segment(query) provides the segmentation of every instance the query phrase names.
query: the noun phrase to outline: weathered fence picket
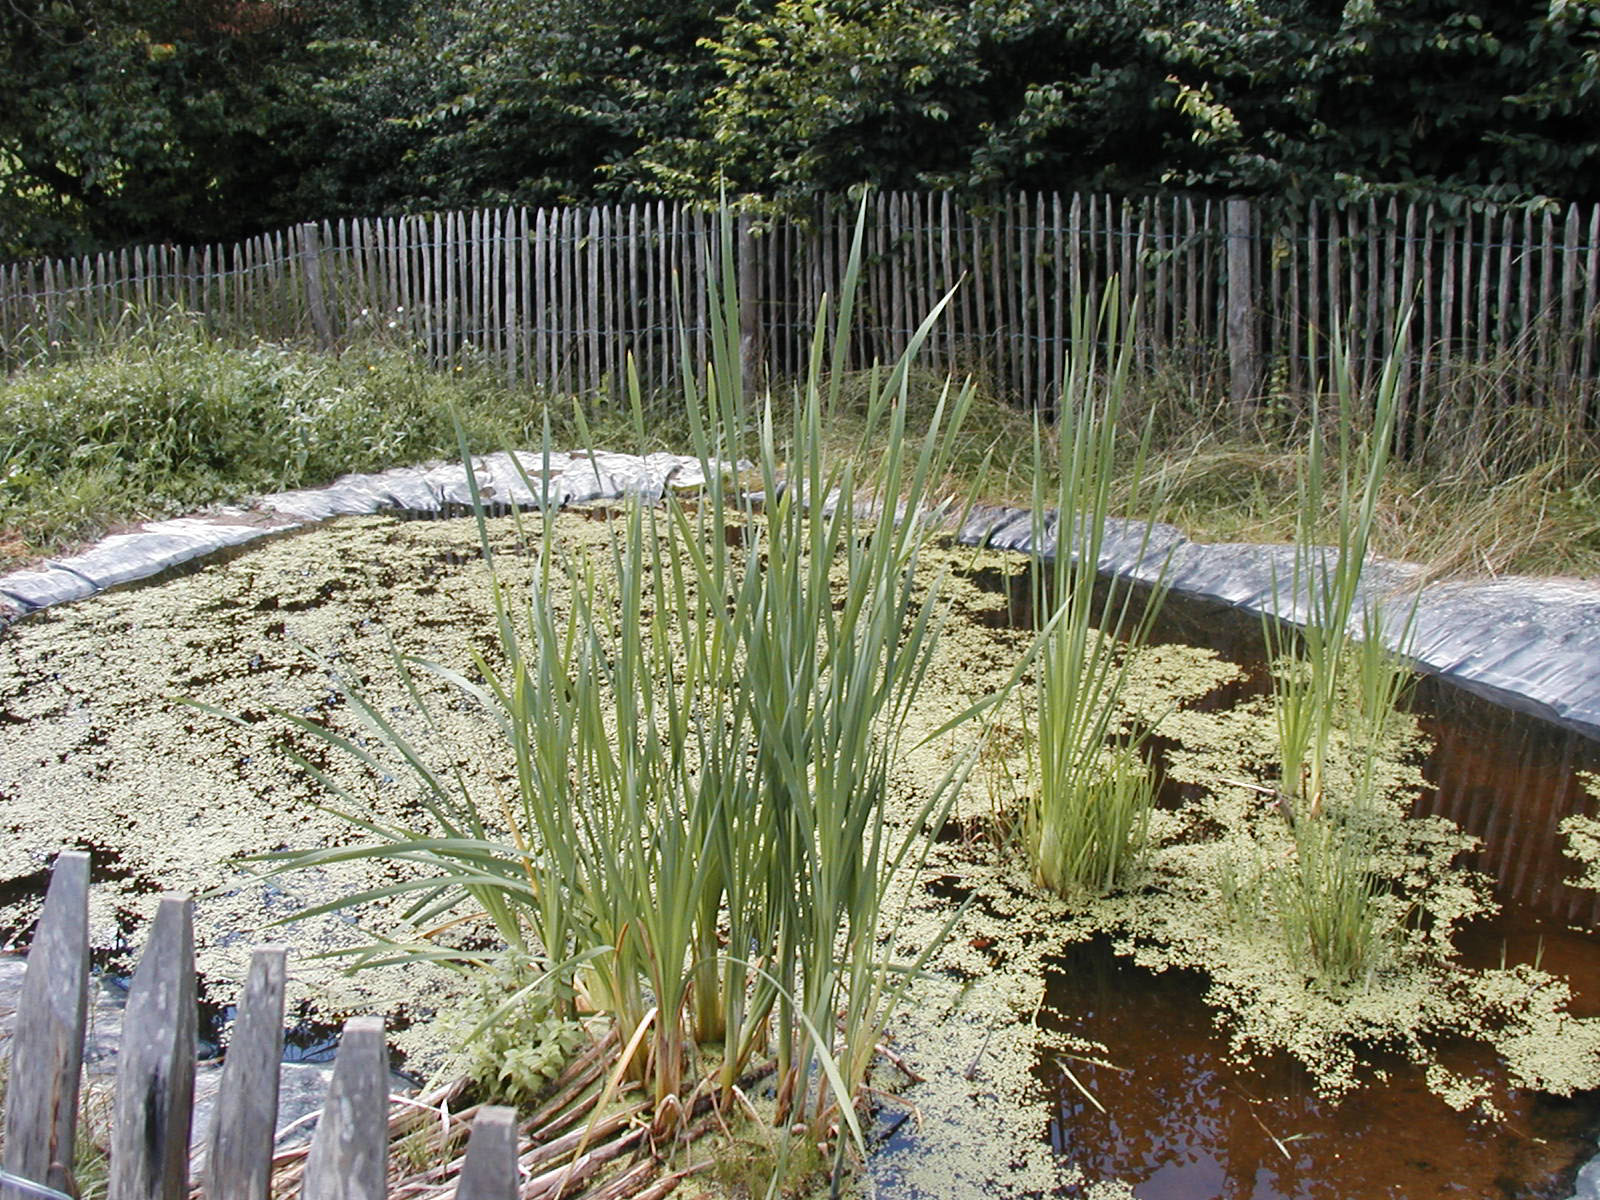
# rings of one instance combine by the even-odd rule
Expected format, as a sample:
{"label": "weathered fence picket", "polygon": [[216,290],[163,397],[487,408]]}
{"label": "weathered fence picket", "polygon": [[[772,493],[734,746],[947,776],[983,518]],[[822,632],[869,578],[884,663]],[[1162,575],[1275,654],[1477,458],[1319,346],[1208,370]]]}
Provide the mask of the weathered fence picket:
{"label": "weathered fence picket", "polygon": [[[958,278],[967,282],[930,335],[927,361],[937,369],[976,370],[1020,404],[1053,404],[1076,297],[1094,299],[1110,275],[1121,276],[1123,314],[1140,305],[1139,361],[1172,364],[1231,397],[1245,416],[1267,390],[1304,387],[1327,374],[1327,335],[1338,325],[1352,341],[1353,364],[1368,378],[1393,344],[1396,318],[1415,306],[1406,358],[1404,442],[1424,443],[1460,383],[1478,381],[1474,403],[1537,409],[1572,427],[1600,425],[1600,205],[1554,212],[1489,209],[1448,218],[1436,206],[1392,203],[1282,211],[1252,201],[1026,193],[968,211],[946,193],[880,193],[868,200],[866,250],[851,366],[896,355],[922,316]],[[86,258],[0,265],[0,364],[91,341],[144,315],[183,305],[216,327],[274,339],[307,335],[329,344],[393,324],[441,365],[486,362],[509,379],[568,394],[623,388],[630,354],[647,389],[674,386],[681,330],[698,360],[705,357],[710,320],[704,288],[719,272],[720,243],[705,209],[658,202],[583,209],[513,209],[310,224],[199,251],[149,246]],[[811,317],[821,296],[838,294],[855,206],[823,199],[813,214],[747,223],[738,239],[742,345],[749,379],[782,379],[805,368]]]}
{"label": "weathered fence picket", "polygon": [[[28,959],[12,1037],[5,1110],[5,1145],[0,1200],[29,1200],[78,1194],[72,1172],[87,1007],[89,854],[69,850],[58,855]],[[129,989],[113,1094],[108,1200],[188,1200],[197,1028],[192,899],[163,896]],[[255,949],[216,1097],[200,1170],[199,1195],[207,1200],[267,1200],[271,1193],[283,1028],[286,951],[279,945]],[[388,1193],[389,1077],[383,1019],[357,1016],[345,1023],[329,1089],[300,1181],[304,1200],[383,1200]],[[548,1180],[530,1192],[520,1188],[515,1112],[486,1105],[478,1111],[458,1183],[458,1200],[510,1200],[519,1195],[550,1194]],[[638,1141],[624,1137],[567,1165],[579,1181]],[[532,1158],[548,1164],[577,1148],[557,1140]]]}
{"label": "weathered fence picket", "polygon": [[383,1020],[377,1017],[354,1017],[345,1022],[327,1101],[307,1159],[302,1194],[303,1200],[384,1200],[387,1184],[387,1121],[388,1069]]}
{"label": "weathered fence picket", "polygon": [[457,1200],[513,1200],[516,1194],[517,1162],[517,1131],[515,1110],[504,1106],[485,1106],[476,1116],[457,1190]]}
{"label": "weathered fence picket", "polygon": [[188,1191],[189,1138],[193,1103],[196,1032],[196,998],[193,953],[192,899],[169,895],[161,899],[154,923],[130,985],[116,1075],[108,1200],[183,1200]]}
{"label": "weathered fence picket", "polygon": [[[5,1106],[5,1172],[63,1191],[67,1190],[75,1142],[86,1008],[89,958],[88,925],[89,854],[77,850],[59,854],[26,969],[12,1040],[12,1052]],[[24,1192],[8,1182],[0,1186],[0,1200],[22,1200]]]}
{"label": "weathered fence picket", "polygon": [[265,1200],[269,1196],[273,1142],[278,1109],[283,1037],[286,949],[281,946],[264,946],[254,950],[225,1062],[219,1092],[207,1138],[204,1171],[205,1193],[212,1200]]}

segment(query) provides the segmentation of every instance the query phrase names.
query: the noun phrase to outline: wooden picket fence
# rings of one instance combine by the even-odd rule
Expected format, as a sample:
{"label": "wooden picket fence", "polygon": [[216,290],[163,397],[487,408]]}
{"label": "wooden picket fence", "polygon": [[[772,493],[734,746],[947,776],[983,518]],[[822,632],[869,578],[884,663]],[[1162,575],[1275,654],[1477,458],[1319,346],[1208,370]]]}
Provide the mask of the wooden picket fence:
{"label": "wooden picket fence", "polygon": [[[877,193],[869,199],[853,366],[894,358],[941,296],[961,284],[930,332],[924,359],[933,370],[974,370],[1021,404],[1051,404],[1063,367],[1076,297],[1094,297],[1111,275],[1121,279],[1124,315],[1138,302],[1140,356],[1247,409],[1265,399],[1300,394],[1327,371],[1326,336],[1339,321],[1352,338],[1356,368],[1368,378],[1391,350],[1401,311],[1415,307],[1402,372],[1401,448],[1424,439],[1467,390],[1498,409],[1541,408],[1572,428],[1600,423],[1600,207],[1485,209],[1451,217],[1430,205],[1309,205],[1288,214],[1245,199],[1014,193],[980,210],[960,206],[949,193]],[[718,214],[689,204],[653,202],[577,208],[516,208],[309,223],[228,246],[147,246],[94,256],[0,265],[0,364],[108,335],[147,314],[176,306],[232,331],[345,346],[375,336],[422,348],[436,364],[488,363],[512,380],[571,395],[619,390],[631,354],[647,389],[676,384],[682,337],[703,361],[710,329],[705,284],[722,270]],[[835,197],[802,219],[740,219],[736,238],[742,341],[750,370],[778,379],[804,373],[818,302],[838,293],[855,221],[855,206]]]}
{"label": "wooden picket fence", "polygon": [[[5,1142],[0,1200],[59,1200],[77,1195],[71,1172],[77,1122],[87,1000],[89,854],[65,851],[58,857],[28,961],[13,1036],[5,1109]],[[190,1136],[197,1026],[191,899],[163,896],[128,993],[112,1109],[108,1200],[183,1200],[190,1195]],[[281,946],[254,950],[203,1154],[197,1193],[212,1200],[266,1200],[272,1184],[284,1010],[285,952]],[[388,1193],[389,1077],[383,1019],[357,1016],[345,1024],[326,1100],[300,1177],[305,1200],[382,1200]],[[484,1106],[477,1112],[455,1193],[459,1200],[510,1200],[520,1194],[516,1115],[510,1107]]]}

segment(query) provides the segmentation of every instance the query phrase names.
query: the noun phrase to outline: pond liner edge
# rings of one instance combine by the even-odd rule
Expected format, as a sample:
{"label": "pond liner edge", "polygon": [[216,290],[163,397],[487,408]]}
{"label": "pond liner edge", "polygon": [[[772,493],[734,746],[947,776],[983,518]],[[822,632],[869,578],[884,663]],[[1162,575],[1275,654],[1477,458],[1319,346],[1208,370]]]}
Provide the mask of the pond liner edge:
{"label": "pond liner edge", "polygon": [[[1450,682],[1495,703],[1600,740],[1600,583],[1520,577],[1430,583],[1417,592],[1405,586],[1421,568],[1373,557],[1368,595],[1391,617],[1403,617],[1416,595],[1417,614],[1407,656],[1419,672]],[[0,576],[0,630],[34,612],[162,575],[176,567],[338,516],[387,512],[403,517],[428,517],[457,508],[470,491],[463,464],[432,460],[422,465],[341,477],[325,487],[257,496],[244,507],[226,507],[143,525],[137,532],[109,535],[83,553]],[[1108,579],[1151,585],[1165,580],[1170,593],[1300,624],[1304,605],[1279,586],[1294,548],[1280,545],[1194,542],[1170,525],[1115,519],[1096,569]],[[473,474],[501,510],[573,505],[636,496],[655,502],[669,490],[700,486],[703,476],[699,459],[660,453],[643,456],[599,451],[551,454],[542,498],[532,493],[507,452],[473,458]],[[951,533],[958,544],[1005,550],[1049,562],[1058,551],[1059,524],[1053,511],[1040,523],[1041,547],[1033,547],[1035,521],[1027,508],[974,505]],[[543,453],[520,451],[515,459],[532,480],[543,476]]]}

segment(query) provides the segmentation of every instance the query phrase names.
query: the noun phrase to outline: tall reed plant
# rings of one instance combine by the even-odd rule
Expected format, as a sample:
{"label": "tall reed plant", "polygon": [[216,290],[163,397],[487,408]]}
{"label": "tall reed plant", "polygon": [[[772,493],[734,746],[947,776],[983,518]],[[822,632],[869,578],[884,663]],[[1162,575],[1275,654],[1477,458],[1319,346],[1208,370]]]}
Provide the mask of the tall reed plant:
{"label": "tall reed plant", "polygon": [[[1336,328],[1330,349],[1337,469],[1330,479],[1323,409],[1314,391],[1305,463],[1298,480],[1296,540],[1289,594],[1301,620],[1289,625],[1267,616],[1263,629],[1273,669],[1273,703],[1279,755],[1278,792],[1292,828],[1296,861],[1276,885],[1276,904],[1290,952],[1326,984],[1352,983],[1371,969],[1387,932],[1379,911],[1383,885],[1375,871],[1375,810],[1382,802],[1378,772],[1386,737],[1409,676],[1403,655],[1388,644],[1394,635],[1403,646],[1410,629],[1409,616],[1396,628],[1370,590],[1362,588],[1396,426],[1407,319],[1402,316],[1392,353],[1370,398],[1358,395],[1348,347]],[[1338,747],[1348,758],[1335,772],[1330,757]],[[1332,541],[1321,542],[1331,511]],[[1340,795],[1329,789],[1338,778]]]}
{"label": "tall reed plant", "polygon": [[[897,917],[884,908],[893,877],[927,850],[927,830],[938,827],[972,761],[966,754],[926,791],[918,809],[891,822],[885,805],[892,765],[903,755],[902,729],[938,644],[946,613],[939,582],[920,570],[921,553],[952,503],[933,491],[948,473],[974,389],[945,387],[920,441],[907,432],[912,363],[947,301],[928,314],[895,364],[871,373],[863,432],[856,452],[831,458],[821,452],[830,413],[839,410],[860,265],[862,225],[858,226],[836,312],[820,312],[803,387],[785,426],[776,421],[771,403],[747,395],[738,369],[738,328],[731,245],[724,242],[723,307],[713,329],[714,358],[702,390],[685,378],[696,423],[694,442],[710,484],[694,515],[675,508],[683,545],[707,549],[689,556],[701,594],[727,597],[715,610],[717,637],[740,648],[739,703],[754,745],[747,786],[756,799],[757,825],[742,852],[761,851],[753,936],[729,939],[733,946],[760,948],[764,963],[727,956],[723,1021],[727,1028],[770,1014],[778,1069],[780,1118],[821,1129],[837,1118],[852,1124],[851,1099],[863,1083],[883,1029],[917,964],[883,964],[880,947]],[[753,429],[759,494],[735,488],[719,466],[737,454],[744,429]],[[723,532],[731,522],[751,531],[751,544],[740,563],[727,561]],[[727,910],[741,910],[732,888],[751,889],[751,871],[738,880],[729,872]],[[742,1052],[725,1057],[721,1085],[731,1090]]]}
{"label": "tall reed plant", "polygon": [[[1064,896],[1103,894],[1122,883],[1144,847],[1156,781],[1139,751],[1139,737],[1123,737],[1116,703],[1127,681],[1132,652],[1141,644],[1161,601],[1158,587],[1136,608],[1129,588],[1097,588],[1098,570],[1119,478],[1132,480],[1124,501],[1136,513],[1149,501],[1142,488],[1151,426],[1146,422],[1131,463],[1118,463],[1124,432],[1121,424],[1135,350],[1134,317],[1121,324],[1117,279],[1110,281],[1094,313],[1080,300],[1074,311],[1072,336],[1054,433],[1057,463],[1055,491],[1046,490],[1049,460],[1043,423],[1035,421],[1034,546],[1043,545],[1054,506],[1055,557],[1035,571],[1038,642],[1036,647],[1037,787],[1022,826],[1039,881]],[[1101,342],[1108,346],[1109,361],[1102,362]],[[1140,548],[1149,544],[1149,523]]]}
{"label": "tall reed plant", "polygon": [[[578,556],[563,546],[550,503],[534,514],[531,584],[517,597],[496,566],[481,504],[476,510],[483,553],[490,566],[498,653],[474,656],[473,672],[396,655],[399,666],[433,674],[475,700],[496,724],[516,780],[513,795],[478,796],[460,774],[443,777],[385,715],[351,692],[352,706],[375,735],[405,759],[420,785],[427,822],[404,828],[369,820],[347,794],[343,814],[369,837],[359,846],[266,856],[275,870],[366,858],[405,861],[417,875],[340,900],[338,906],[408,898],[408,916],[432,931],[483,913],[508,945],[537,957],[545,972],[529,986],[550,989],[566,1013],[590,1005],[615,1019],[624,1051],[617,1068],[649,1089],[661,1134],[680,1122],[697,1068],[709,1067],[722,1104],[758,1055],[777,1060],[777,1120],[823,1137],[836,1126],[864,1146],[854,1107],[887,1022],[922,961],[885,963],[899,911],[888,904],[895,876],[922,856],[969,769],[972,754],[958,755],[909,812],[890,814],[886,801],[907,715],[934,658],[947,608],[920,558],[950,504],[933,491],[945,476],[972,390],[948,388],[920,439],[906,430],[910,364],[940,313],[929,313],[899,361],[876,372],[858,453],[829,457],[823,433],[839,395],[862,259],[859,222],[836,312],[821,305],[803,394],[786,426],[742,382],[732,238],[724,229],[721,285],[712,299],[711,362],[697,365],[684,345],[683,392],[694,444],[708,482],[700,496],[628,505],[602,551]],[[315,724],[284,714],[306,732],[376,765],[368,750]],[[421,943],[375,952],[383,959],[455,953]],[[637,376],[629,372],[635,414],[642,412]],[[411,688],[419,713],[429,715],[422,688]]]}
{"label": "tall reed plant", "polygon": [[[1330,740],[1343,715],[1343,701],[1354,648],[1362,638],[1352,622],[1362,616],[1373,626],[1367,633],[1381,646],[1381,618],[1376,605],[1362,603],[1361,581],[1368,559],[1395,428],[1403,345],[1385,362],[1372,403],[1370,424],[1362,431],[1349,348],[1336,329],[1330,348],[1337,451],[1335,477],[1330,478],[1320,389],[1313,389],[1306,456],[1297,480],[1295,550],[1287,594],[1301,619],[1285,625],[1269,617],[1263,624],[1270,657],[1282,665],[1273,676],[1280,765],[1279,789],[1313,817],[1320,811]],[[1332,511],[1332,542],[1322,541],[1329,507]],[[1274,593],[1283,596],[1282,581],[1274,577]]]}

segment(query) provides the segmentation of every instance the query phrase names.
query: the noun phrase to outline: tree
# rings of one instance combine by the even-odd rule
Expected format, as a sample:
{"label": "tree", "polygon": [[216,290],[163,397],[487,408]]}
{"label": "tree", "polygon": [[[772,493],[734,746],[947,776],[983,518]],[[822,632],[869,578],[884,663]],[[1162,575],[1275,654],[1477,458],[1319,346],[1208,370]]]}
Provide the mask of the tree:
{"label": "tree", "polygon": [[319,149],[304,137],[327,38],[384,20],[400,0],[62,0],[6,0],[0,12],[0,256],[77,251],[134,241],[231,239],[284,218],[299,173]]}
{"label": "tree", "polygon": [[708,44],[724,77],[702,108],[702,125],[693,136],[646,148],[642,158],[659,185],[677,193],[703,193],[720,178],[738,190],[774,195],[783,206],[803,205],[812,194],[865,182],[884,187],[950,187],[977,197],[1005,188],[1070,185],[1122,189],[1146,184],[1163,164],[1197,159],[1161,60],[1146,35],[1150,25],[1173,17],[1178,0],[1094,0],[1072,3],[984,0],[960,5],[934,0],[782,0],[768,10],[747,5],[723,22],[719,37]]}
{"label": "tree", "polygon": [[[640,145],[681,135],[692,126],[716,70],[698,43],[717,28],[718,5],[706,0],[664,6],[639,0],[587,3],[575,0],[474,0],[420,17],[405,42],[374,48],[366,69],[345,86],[327,89],[350,114],[369,109],[375,96],[392,97],[397,106],[382,116],[409,135],[402,156],[390,156],[391,201],[415,208],[485,203],[569,201],[634,193],[634,158]],[[360,148],[375,120],[344,122],[341,145]]]}
{"label": "tree", "polygon": [[1173,62],[1173,79],[1196,138],[1212,150],[1211,160],[1166,176],[1188,186],[1267,193],[1293,200],[1315,195],[1357,199],[1385,193],[1438,199],[1448,207],[1475,200],[1518,200],[1541,196],[1578,200],[1600,198],[1600,6],[1592,0],[1471,0],[1352,0],[1342,5],[1243,5],[1249,31],[1198,20],[1153,31]]}
{"label": "tree", "polygon": [[1179,185],[1213,191],[1349,199],[1381,192],[1510,200],[1536,195],[1587,198],[1600,194],[1597,0],[1347,0],[1086,0],[983,0],[959,5],[938,0],[781,0],[773,6],[741,5],[708,44],[723,76],[704,104],[698,129],[644,149],[640,164],[659,186],[676,194],[706,195],[723,179],[736,190],[772,195],[788,206],[855,184],[952,187],[977,198],[999,189],[1066,186],[1131,191]]}

